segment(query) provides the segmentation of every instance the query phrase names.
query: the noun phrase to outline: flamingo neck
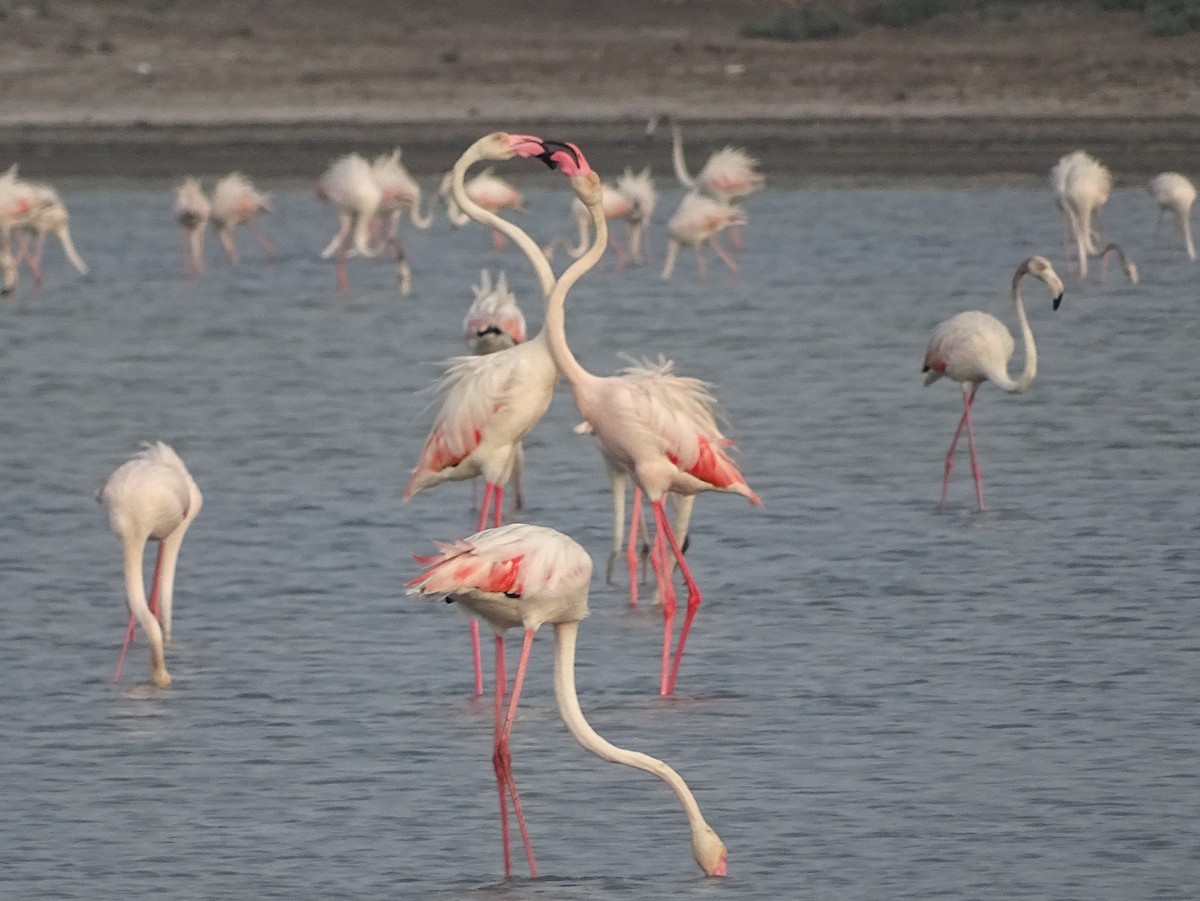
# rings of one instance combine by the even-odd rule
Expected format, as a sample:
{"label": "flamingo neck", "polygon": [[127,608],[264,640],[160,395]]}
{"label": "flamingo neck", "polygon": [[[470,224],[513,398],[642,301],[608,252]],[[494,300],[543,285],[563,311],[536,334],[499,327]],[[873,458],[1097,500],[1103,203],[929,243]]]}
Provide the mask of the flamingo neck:
{"label": "flamingo neck", "polygon": [[1014,277],[1012,288],[1012,297],[1021,330],[1024,359],[1024,367],[1018,379],[998,386],[1008,393],[1023,393],[1030,387],[1036,376],[1037,368],[1037,349],[1020,292],[1019,284],[1026,272],[1023,268]]}
{"label": "flamingo neck", "polygon": [[599,192],[595,192],[597,198],[594,203],[584,202],[591,217],[595,231],[593,242],[586,252],[566,269],[549,294],[543,330],[546,334],[550,352],[558,369],[570,383],[582,413],[587,416],[580,401],[580,392],[587,385],[597,381],[597,377],[586,370],[575,357],[567,342],[565,334],[565,296],[582,275],[594,267],[605,251],[608,239],[607,219],[604,215]]}
{"label": "flamingo neck", "polygon": [[464,182],[466,172],[471,166],[485,158],[479,142],[467,150],[456,162],[451,171],[451,191],[461,210],[474,220],[489,226],[510,238],[525,254],[537,274],[544,299],[549,297],[555,285],[554,275],[549,263],[535,241],[519,227],[474,202],[466,192]]}
{"label": "flamingo neck", "polygon": [[556,641],[554,668],[554,690],[562,718],[573,737],[586,749],[602,759],[642,770],[657,776],[673,790],[682,805],[694,835],[711,829],[706,822],[694,796],[681,776],[665,762],[646,754],[617,747],[598,734],[586,720],[579,705],[574,678],[575,654],[579,622],[555,623]]}
{"label": "flamingo neck", "polygon": [[687,169],[683,151],[681,130],[673,123],[671,127],[672,135],[672,161],[677,180],[686,188],[693,190],[696,186],[695,179],[690,175]]}
{"label": "flamingo neck", "polygon": [[410,221],[413,226],[420,230],[427,230],[432,224],[434,217],[433,200],[431,195],[427,205],[427,209],[423,217],[420,210],[421,197],[419,193],[415,200],[410,207]]}

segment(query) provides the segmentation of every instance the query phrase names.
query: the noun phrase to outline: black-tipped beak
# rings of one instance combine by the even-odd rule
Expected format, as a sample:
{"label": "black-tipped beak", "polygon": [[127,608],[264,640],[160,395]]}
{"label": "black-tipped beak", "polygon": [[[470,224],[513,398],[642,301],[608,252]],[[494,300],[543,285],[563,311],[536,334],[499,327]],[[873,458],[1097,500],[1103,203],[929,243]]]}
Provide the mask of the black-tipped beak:
{"label": "black-tipped beak", "polygon": [[1063,294],[1060,294],[1053,298],[1052,309],[1057,312],[1062,302],[1063,298]]}
{"label": "black-tipped beak", "polygon": [[541,142],[544,149],[543,153],[537,155],[537,158],[543,161],[550,169],[554,170],[560,168],[554,157],[556,153],[563,152],[568,154],[578,166],[579,158],[573,147],[563,142],[551,140],[545,140]]}

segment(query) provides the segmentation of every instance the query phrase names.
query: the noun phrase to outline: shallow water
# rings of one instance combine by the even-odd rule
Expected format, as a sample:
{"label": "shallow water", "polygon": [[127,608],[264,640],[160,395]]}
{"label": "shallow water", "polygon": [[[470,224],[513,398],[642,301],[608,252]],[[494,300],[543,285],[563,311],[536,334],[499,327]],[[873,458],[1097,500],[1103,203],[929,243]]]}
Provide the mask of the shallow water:
{"label": "shallow water", "polygon": [[[594,271],[573,292],[567,329],[581,361],[598,373],[621,366],[620,354],[667,357],[715,384],[762,511],[731,495],[699,499],[689,560],[705,593],[673,700],[656,697],[660,616],[625,611],[623,589],[595,581],[576,676],[584,710],[610,740],[666,758],[687,778],[730,851],[730,879],[699,879],[674,797],[650,776],[604,764],[575,745],[558,719],[549,686],[551,635],[540,636],[513,741],[514,763],[543,879],[502,882],[488,706],[470,703],[466,622],[444,604],[404,596],[413,553],[471,529],[470,488],[444,484],[402,505],[398,497],[430,423],[428,384],[461,345],[459,327],[479,268],[504,266],[533,324],[541,321],[527,268],[513,252],[493,254],[480,227],[409,234],[415,293],[400,298],[389,267],[356,260],[348,300],[334,293],[332,265],[318,260],[332,217],[305,189],[281,187],[268,229],[284,258],[265,268],[248,239],[237,271],[219,262],[213,241],[204,278],[184,281],[168,191],[151,187],[71,191],[75,240],[93,272],[80,281],[51,248],[46,286],[0,305],[2,404],[0,558],[4,595],[0,834],[6,897],[235,898],[1189,898],[1200,875],[1200,781],[1195,764],[1200,637],[1195,425],[1198,269],[1176,254],[1146,251],[1153,211],[1139,191],[1116,191],[1105,220],[1143,266],[1143,284],[1070,278],[1049,193],[1035,186],[779,188],[752,199],[739,278],[718,268],[701,282],[688,255],[665,286],[654,268]],[[146,688],[145,643],[138,640],[120,685],[110,682],[124,619],[119,548],[91,494],[141,440],[169,440],[186,460],[207,498],[180,558],[170,689]],[[978,515],[964,447],[944,515],[935,511],[945,450],[961,408],[956,385],[921,386],[920,361],[931,327],[959,309],[987,309],[1014,325],[1007,285],[1016,263],[1033,252],[1051,255],[1069,287],[1057,315],[1039,282],[1025,283],[1041,368],[1031,392],[1013,398],[985,385],[974,409],[989,511]],[[608,489],[594,445],[570,432],[578,416],[565,389],[527,443],[529,520],[563,529],[589,547],[601,572],[608,542]],[[566,218],[567,197],[549,175],[529,188],[525,224],[543,240]],[[663,223],[679,195],[668,191],[656,219]],[[650,244],[661,260],[661,223]]]}

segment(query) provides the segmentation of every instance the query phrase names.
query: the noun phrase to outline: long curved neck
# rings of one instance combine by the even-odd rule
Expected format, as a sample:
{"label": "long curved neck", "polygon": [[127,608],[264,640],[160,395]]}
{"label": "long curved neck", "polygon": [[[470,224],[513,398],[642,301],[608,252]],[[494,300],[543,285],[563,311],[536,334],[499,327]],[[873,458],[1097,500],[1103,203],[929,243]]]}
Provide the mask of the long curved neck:
{"label": "long curved neck", "polygon": [[417,197],[410,207],[410,220],[412,225],[416,228],[422,230],[428,229],[432,224],[434,216],[434,206],[431,194],[424,217],[421,215],[419,207],[422,199],[419,193]]}
{"label": "long curved neck", "polygon": [[684,157],[681,132],[678,126],[673,124],[671,128],[672,134],[672,161],[677,180],[685,187],[691,189],[695,187],[695,180],[688,172]]}
{"label": "long curved neck", "polygon": [[607,222],[600,199],[593,203],[585,203],[592,220],[595,231],[593,242],[586,252],[567,268],[554,286],[548,299],[544,328],[550,352],[558,369],[571,384],[578,404],[578,389],[583,385],[596,379],[575,358],[566,340],[565,331],[565,301],[567,293],[577,280],[598,262],[606,249],[608,238]]}
{"label": "long curved neck", "polygon": [[451,187],[452,193],[461,210],[473,219],[491,227],[513,240],[523,251],[537,274],[544,299],[548,299],[555,286],[553,270],[535,241],[519,227],[472,201],[465,190],[464,181],[466,171],[484,156],[473,146],[456,162],[451,172]]}
{"label": "long curved neck", "polygon": [[636,768],[653,774],[668,784],[679,799],[693,830],[707,828],[707,824],[692,793],[680,775],[663,761],[643,753],[620,748],[612,744],[596,733],[585,718],[579,705],[574,680],[575,652],[579,622],[555,623],[556,641],[554,668],[554,688],[561,715],[570,733],[583,747],[604,760]]}
{"label": "long curved neck", "polygon": [[1021,296],[1019,284],[1025,273],[1020,270],[1014,277],[1012,287],[1012,297],[1021,330],[1024,356],[1024,367],[1018,379],[1010,384],[998,385],[1005,391],[1011,393],[1023,393],[1030,387],[1036,376],[1037,368],[1037,349]]}

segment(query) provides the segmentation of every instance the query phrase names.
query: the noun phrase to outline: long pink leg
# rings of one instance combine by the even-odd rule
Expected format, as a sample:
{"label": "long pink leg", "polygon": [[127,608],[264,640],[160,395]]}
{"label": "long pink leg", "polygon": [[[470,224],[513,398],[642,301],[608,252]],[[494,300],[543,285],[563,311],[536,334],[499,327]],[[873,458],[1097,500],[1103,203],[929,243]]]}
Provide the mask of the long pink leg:
{"label": "long pink leg", "polygon": [[[665,495],[652,503],[657,530],[662,532],[669,545],[688,591],[687,606],[683,625],[676,649],[674,662],[665,694],[673,694],[684,649],[693,619],[702,601],[702,595],[691,573],[666,512]],[[663,566],[667,589],[673,594],[664,554],[664,562]]]}
{"label": "long pink leg", "polygon": [[[160,541],[157,555],[149,603],[150,612],[158,619],[159,615],[159,577],[161,569],[163,549]],[[119,658],[114,677],[114,683],[119,681],[124,659],[135,633],[136,621],[134,616],[130,613],[126,634],[119,654]]]}
{"label": "long pink leg", "polygon": [[[538,873],[511,766],[511,755],[509,743],[521,691],[526,673],[535,633],[533,629],[526,629],[524,635],[523,645],[503,728],[497,739],[493,760],[499,778],[503,778],[511,796],[514,811],[522,837],[532,878],[537,878]],[[506,853],[506,877],[511,875]],[[505,843],[506,851],[508,844],[506,838]]]}
{"label": "long pink leg", "polygon": [[660,681],[660,696],[667,696],[670,692],[670,679],[669,666],[671,647],[673,636],[673,623],[677,605],[674,589],[666,559],[666,545],[664,537],[656,530],[652,543],[650,555],[660,602],[662,606],[664,621]]}
{"label": "long pink leg", "polygon": [[945,459],[944,468],[944,476],[939,511],[944,509],[947,498],[949,477],[952,469],[954,452],[962,430],[968,416],[969,408],[974,391],[968,396],[964,382],[963,391],[964,411],[958,423]]}
{"label": "long pink leg", "polygon": [[976,487],[978,504],[980,512],[985,509],[981,480],[981,472],[978,462],[970,412],[978,385],[972,390],[969,398],[965,400],[965,416],[968,438],[972,471]]}
{"label": "long pink leg", "polygon": [[496,635],[495,640],[495,685],[493,765],[498,787],[505,878],[512,878],[510,844],[510,837],[507,807],[507,786],[500,757],[500,743],[502,732],[504,703],[507,684],[505,657],[505,647],[503,635]]}
{"label": "long pink leg", "polygon": [[343,238],[338,250],[337,261],[337,283],[339,291],[342,295],[347,295],[349,291],[348,279],[346,267],[347,257],[347,238]]}
{"label": "long pink leg", "polygon": [[736,273],[740,272],[738,265],[728,253],[720,245],[714,237],[709,243],[712,248],[717,255],[727,266],[731,272]]}
{"label": "long pink leg", "polygon": [[699,274],[700,278],[707,278],[707,267],[702,254],[702,244],[698,244],[693,247],[698,264]]}
{"label": "long pink leg", "polygon": [[638,602],[638,591],[639,587],[638,572],[639,556],[637,552],[637,543],[639,539],[642,512],[641,495],[641,489],[635,485],[626,555],[627,566],[629,574],[630,598],[630,609],[636,609]]}
{"label": "long pink leg", "polygon": [[475,680],[475,697],[481,697],[483,693],[483,682],[479,625],[477,620],[473,619],[470,622],[470,631],[472,646],[473,665]]}
{"label": "long pink leg", "polygon": [[279,258],[276,250],[261,228],[252,222],[247,222],[247,228],[258,242],[264,253],[266,262],[275,262]]}

